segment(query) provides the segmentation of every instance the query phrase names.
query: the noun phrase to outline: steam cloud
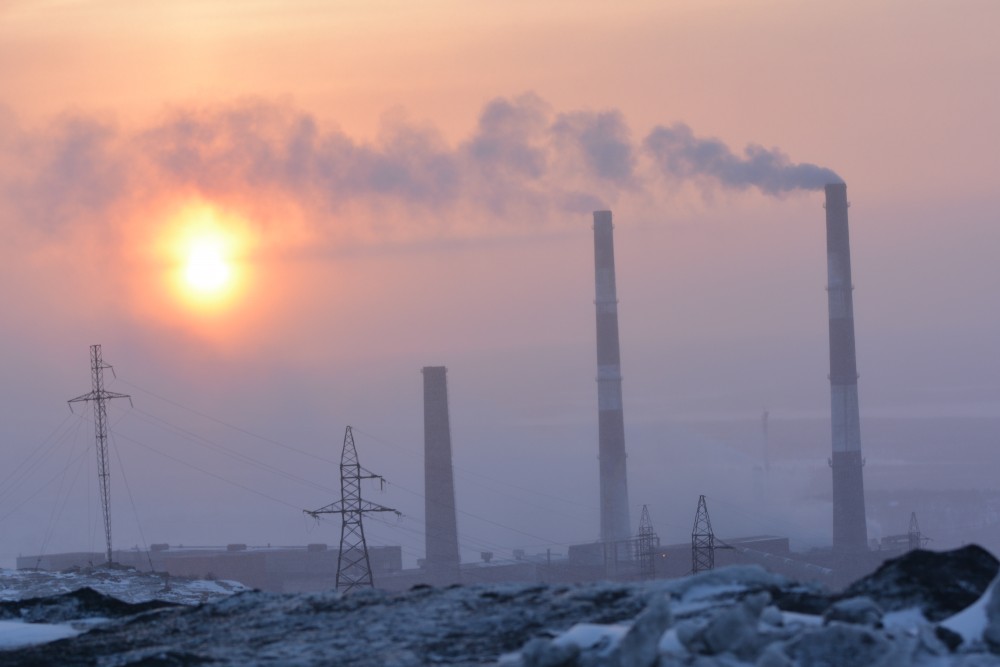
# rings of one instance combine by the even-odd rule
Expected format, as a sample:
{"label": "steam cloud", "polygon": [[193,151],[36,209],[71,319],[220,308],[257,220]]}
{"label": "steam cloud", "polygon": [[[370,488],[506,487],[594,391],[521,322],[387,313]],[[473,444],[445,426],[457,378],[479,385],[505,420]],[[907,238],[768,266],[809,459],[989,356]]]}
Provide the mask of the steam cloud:
{"label": "steam cloud", "polygon": [[799,189],[814,190],[842,180],[832,170],[807,163],[794,164],[781,152],[775,149],[769,150],[757,145],[749,145],[744,152],[744,157],[738,157],[724,144],[717,140],[696,137],[688,126],[679,123],[670,127],[656,126],[643,143],[662,171],[679,179],[706,177],[716,180],[725,187],[740,189],[755,187],[768,194],[775,195]]}
{"label": "steam cloud", "polygon": [[185,189],[209,198],[245,197],[247,192],[295,203],[311,220],[322,221],[344,207],[384,215],[431,219],[452,217],[536,221],[560,214],[580,214],[608,205],[624,194],[654,194],[662,181],[713,183],[732,189],[754,188],[773,196],[841,180],[832,171],[812,164],[794,164],[782,152],[751,145],[739,157],[719,140],[697,137],[686,125],[658,126],[637,143],[619,111],[554,113],[539,97],[529,94],[512,99],[498,98],[485,105],[469,138],[450,146],[435,129],[399,120],[385,122],[376,141],[362,142],[335,128],[322,128],[313,116],[282,104],[249,102],[219,108],[175,110],[159,123],[132,132],[90,117],[65,118],[39,134],[18,131],[9,115],[0,114],[0,141],[6,153],[24,156],[17,165],[0,166],[0,205],[37,229],[53,230],[78,220],[101,217],[111,207],[156,193]]}

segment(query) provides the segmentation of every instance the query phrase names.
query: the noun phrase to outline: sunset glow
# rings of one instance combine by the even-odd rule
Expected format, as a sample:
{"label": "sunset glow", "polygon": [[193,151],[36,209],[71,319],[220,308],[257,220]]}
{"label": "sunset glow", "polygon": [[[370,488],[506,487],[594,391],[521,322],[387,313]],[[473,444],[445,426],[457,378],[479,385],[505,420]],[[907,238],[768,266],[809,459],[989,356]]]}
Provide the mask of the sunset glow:
{"label": "sunset glow", "polygon": [[[913,511],[935,550],[977,542],[1000,556],[1000,358],[997,353],[1000,226],[1000,86],[988,84],[1000,69],[1000,1],[904,2],[699,1],[325,2],[318,0],[0,0],[0,292],[7,392],[1,436],[10,479],[0,483],[0,568],[39,564],[32,554],[93,553],[102,545],[100,484],[109,483],[116,555],[135,545],[329,545],[324,559],[339,548],[339,516],[316,523],[301,512],[338,501],[344,426],[354,424],[361,463],[392,484],[363,481],[362,497],[403,513],[403,524],[366,515],[366,536],[406,578],[426,555],[426,500],[404,489],[425,490],[423,367],[446,367],[461,575],[535,567],[532,554],[552,554],[552,580],[574,546],[631,535],[646,504],[664,545],[682,541],[703,494],[720,536],[768,535],[824,567],[866,545],[834,550],[832,451],[862,473],[868,543],[901,547]],[[106,390],[134,399],[108,401],[108,480],[96,479],[93,405],[64,403],[95,388],[90,345],[103,345]],[[631,524],[604,535],[600,475],[615,462],[629,477],[610,509],[628,505]],[[850,223],[827,232],[827,186],[847,186]],[[614,243],[595,248],[594,212],[611,211]],[[624,428],[613,460],[600,451],[601,421]],[[830,342],[855,354],[831,369]],[[851,254],[829,252],[830,236],[848,238]],[[596,356],[598,336],[620,344]]]}
{"label": "sunset glow", "polygon": [[251,235],[244,220],[230,213],[221,211],[209,204],[199,202],[184,207],[169,217],[164,235],[158,243],[158,253],[169,266],[169,281],[172,286],[171,290],[183,306],[203,312],[220,313],[237,305],[248,278],[247,253],[251,245]]}

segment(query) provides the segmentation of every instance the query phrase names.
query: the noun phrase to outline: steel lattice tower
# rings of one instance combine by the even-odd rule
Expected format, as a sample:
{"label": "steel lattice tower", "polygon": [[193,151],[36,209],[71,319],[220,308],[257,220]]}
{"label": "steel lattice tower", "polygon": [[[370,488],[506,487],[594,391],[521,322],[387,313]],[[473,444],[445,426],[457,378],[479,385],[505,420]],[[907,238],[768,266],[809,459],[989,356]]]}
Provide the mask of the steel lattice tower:
{"label": "steel lattice tower", "polygon": [[908,545],[910,550],[920,549],[923,545],[925,540],[922,536],[915,511],[911,513],[907,536],[908,540]]}
{"label": "steel lattice tower", "polygon": [[692,546],[692,569],[693,573],[714,569],[715,538],[707,508],[706,500],[704,495],[700,495],[692,532],[691,542]]}
{"label": "steel lattice tower", "polygon": [[347,426],[345,434],[340,468],[342,496],[340,500],[317,510],[305,512],[314,517],[323,514],[342,514],[342,525],[336,584],[337,590],[346,593],[356,588],[374,587],[369,557],[363,527],[363,514],[373,512],[400,512],[362,499],[360,492],[361,479],[384,479],[360,466],[351,427]]}
{"label": "steel lattice tower", "polygon": [[652,525],[647,505],[643,505],[637,536],[634,541],[635,547],[635,558],[639,566],[639,575],[641,579],[652,579],[655,574],[655,552],[661,542]]}
{"label": "steel lattice tower", "polygon": [[104,390],[103,369],[112,369],[110,365],[103,362],[101,344],[90,346],[91,354],[92,391],[68,401],[72,411],[72,403],[93,401],[98,474],[106,543],[106,558],[108,563],[112,563],[112,545],[110,507],[110,476],[107,447],[107,414],[106,401],[115,398],[127,398],[131,401],[131,396]]}

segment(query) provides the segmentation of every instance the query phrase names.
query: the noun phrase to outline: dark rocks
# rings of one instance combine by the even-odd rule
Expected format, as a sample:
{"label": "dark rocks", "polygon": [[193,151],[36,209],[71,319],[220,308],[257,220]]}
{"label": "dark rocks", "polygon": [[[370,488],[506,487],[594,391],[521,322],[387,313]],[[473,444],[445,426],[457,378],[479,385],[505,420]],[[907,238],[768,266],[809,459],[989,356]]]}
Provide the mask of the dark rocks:
{"label": "dark rocks", "polygon": [[555,643],[550,639],[540,638],[531,639],[521,651],[521,662],[524,667],[571,667],[576,664],[576,659],[580,652],[580,648],[576,645],[571,643]]}
{"label": "dark rocks", "polygon": [[894,611],[918,606],[930,621],[940,621],[968,607],[984,593],[1000,570],[1000,562],[988,552],[974,544],[951,551],[939,552],[916,550],[885,563],[872,574],[849,586],[840,597],[849,598],[861,596],[871,597],[884,611]]}
{"label": "dark rocks", "polygon": [[11,619],[39,623],[57,623],[90,617],[119,618],[135,615],[147,611],[179,606],[173,603],[155,600],[134,604],[122,601],[89,588],[83,588],[71,592],[53,596],[13,601],[0,601],[0,620]]}
{"label": "dark rocks", "polygon": [[[643,584],[503,585],[417,589],[401,595],[367,591],[345,597],[334,592],[303,595],[245,593],[195,607],[129,605],[88,590],[0,608],[9,617],[54,621],[98,615],[112,620],[74,638],[0,654],[3,667],[34,665],[294,665],[304,667],[331,665],[414,667],[422,665],[497,665],[529,667],[832,667],[975,666],[1000,664],[1000,594],[981,595],[998,563],[981,549],[967,549],[941,554],[918,552],[892,562],[838,596],[792,582],[757,567],[724,568],[684,579]],[[981,596],[979,603],[942,625],[926,619],[950,616]]]}
{"label": "dark rocks", "polygon": [[785,646],[784,653],[796,664],[812,667],[866,667],[878,665],[892,650],[891,642],[881,634],[870,628],[854,625],[835,623],[819,629],[808,630],[800,634]]}
{"label": "dark rocks", "polygon": [[955,651],[963,644],[963,637],[959,634],[943,626],[935,626],[934,633],[936,638],[950,651]]}
{"label": "dark rocks", "polygon": [[[494,663],[505,653],[516,651],[548,629],[562,631],[580,622],[616,623],[633,619],[646,607],[651,591],[640,586],[603,583],[556,587],[512,584],[445,589],[426,589],[400,594],[373,592],[344,596],[334,592],[305,595],[284,595],[250,592],[196,607],[163,608],[151,622],[132,623],[133,616],[114,621],[72,639],[3,653],[3,667],[48,665],[145,664],[196,664],[201,661],[219,665],[348,665],[363,667],[391,664],[402,666],[434,664],[461,665]],[[641,645],[653,639],[657,615],[651,612],[643,625],[649,624]],[[550,654],[543,659],[551,663],[559,656]]]}
{"label": "dark rocks", "polygon": [[773,587],[769,589],[774,603],[780,610],[806,614],[823,614],[835,598],[828,592],[815,585],[796,584],[791,586]]}

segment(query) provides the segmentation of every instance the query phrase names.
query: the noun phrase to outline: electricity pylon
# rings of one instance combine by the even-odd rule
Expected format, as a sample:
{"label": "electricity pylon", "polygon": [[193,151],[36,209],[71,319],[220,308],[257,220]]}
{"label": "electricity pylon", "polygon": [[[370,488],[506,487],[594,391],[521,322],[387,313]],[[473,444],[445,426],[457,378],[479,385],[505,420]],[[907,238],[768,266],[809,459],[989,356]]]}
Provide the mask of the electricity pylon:
{"label": "electricity pylon", "polygon": [[930,538],[923,537],[918,523],[916,514],[914,510],[911,514],[907,536],[908,545],[910,550],[920,549],[928,542],[930,541]]}
{"label": "electricity pylon", "polygon": [[692,569],[693,573],[714,569],[715,538],[707,508],[706,500],[704,495],[700,495],[692,532],[691,542],[692,546]]}
{"label": "electricity pylon", "polygon": [[99,484],[105,532],[107,564],[112,562],[112,544],[110,510],[110,476],[107,447],[107,416],[106,401],[115,398],[128,398],[131,405],[131,396],[104,390],[103,369],[113,369],[110,365],[103,362],[101,344],[90,346],[91,356],[92,390],[88,393],[77,397],[68,401],[71,411],[73,402],[93,402]]}
{"label": "electricity pylon", "polygon": [[635,547],[635,558],[638,562],[639,568],[639,575],[641,579],[653,579],[655,574],[655,552],[661,542],[652,525],[647,505],[643,505],[637,535],[634,541]]}
{"label": "electricity pylon", "polygon": [[361,499],[360,484],[362,479],[378,479],[384,484],[384,478],[369,471],[360,466],[351,427],[347,426],[345,434],[340,468],[341,472],[341,499],[317,510],[304,512],[316,518],[321,514],[342,514],[342,525],[336,584],[337,591],[347,593],[356,588],[374,588],[373,580],[362,520],[365,513],[378,512],[394,512],[399,515],[399,511]]}

